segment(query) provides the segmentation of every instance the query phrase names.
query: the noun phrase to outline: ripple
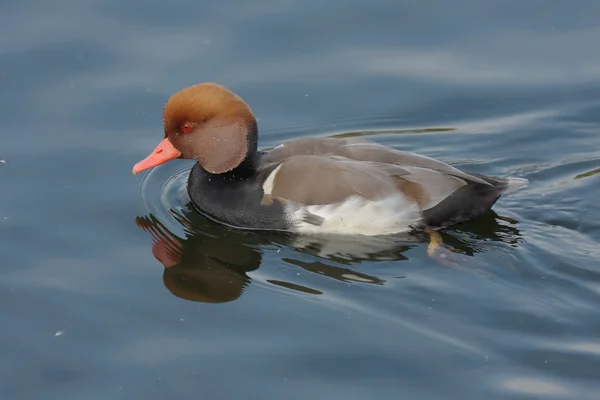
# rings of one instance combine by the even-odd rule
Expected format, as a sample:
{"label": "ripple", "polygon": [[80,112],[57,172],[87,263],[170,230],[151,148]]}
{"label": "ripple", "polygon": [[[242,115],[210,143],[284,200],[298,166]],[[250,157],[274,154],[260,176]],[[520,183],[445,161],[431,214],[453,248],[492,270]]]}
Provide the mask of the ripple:
{"label": "ripple", "polygon": [[139,184],[139,193],[146,209],[147,213],[157,218],[167,229],[173,233],[183,233],[183,226],[180,221],[173,213],[181,214],[181,210],[189,201],[186,188],[191,166],[182,168],[179,162],[157,167],[145,172]]}
{"label": "ripple", "polygon": [[586,341],[580,341],[582,342],[577,342],[570,344],[563,345],[568,349],[576,351],[585,353],[596,356],[600,356],[600,342]]}
{"label": "ripple", "polygon": [[510,377],[512,378],[507,378],[501,382],[501,386],[513,392],[525,395],[537,396],[566,397],[573,398],[573,393],[564,386],[554,381],[538,378],[516,377]]}
{"label": "ripple", "polygon": [[600,173],[600,168],[597,168],[590,171],[576,175],[574,179],[580,179],[590,177]]}

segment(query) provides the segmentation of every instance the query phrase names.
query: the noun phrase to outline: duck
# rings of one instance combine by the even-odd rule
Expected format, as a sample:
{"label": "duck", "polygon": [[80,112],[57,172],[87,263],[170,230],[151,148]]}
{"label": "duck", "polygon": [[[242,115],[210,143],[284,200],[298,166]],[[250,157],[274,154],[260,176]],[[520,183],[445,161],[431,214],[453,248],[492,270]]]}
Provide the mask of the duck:
{"label": "duck", "polygon": [[187,181],[187,193],[195,209],[207,218],[236,229],[282,231],[300,234],[389,235],[412,231],[436,231],[480,217],[489,211],[501,196],[526,186],[528,182],[524,178],[491,176],[467,172],[428,156],[392,148],[365,139],[321,137],[302,137],[285,142],[269,150],[258,150],[258,123],[249,105],[237,94],[217,83],[204,82],[181,89],[168,98],[163,111],[164,137],[148,156],[134,165],[133,174],[139,173],[176,159],[195,160]]}

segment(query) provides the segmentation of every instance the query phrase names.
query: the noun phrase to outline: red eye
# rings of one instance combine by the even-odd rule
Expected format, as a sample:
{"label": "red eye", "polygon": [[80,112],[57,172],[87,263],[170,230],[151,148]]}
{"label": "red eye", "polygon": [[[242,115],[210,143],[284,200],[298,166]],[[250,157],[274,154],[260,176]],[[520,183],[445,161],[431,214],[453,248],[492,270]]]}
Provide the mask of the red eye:
{"label": "red eye", "polygon": [[186,133],[189,133],[192,129],[192,124],[188,123],[183,123],[185,124],[181,125],[181,130]]}

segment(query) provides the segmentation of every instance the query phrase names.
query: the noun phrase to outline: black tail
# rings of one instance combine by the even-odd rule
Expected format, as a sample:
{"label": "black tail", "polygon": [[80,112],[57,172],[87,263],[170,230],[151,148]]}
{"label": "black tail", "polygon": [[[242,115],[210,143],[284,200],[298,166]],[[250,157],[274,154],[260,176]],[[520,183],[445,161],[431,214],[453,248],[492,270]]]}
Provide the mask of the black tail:
{"label": "black tail", "polygon": [[527,185],[527,180],[518,178],[509,178],[493,177],[477,174],[470,174],[489,182],[491,186],[480,183],[470,182],[453,193],[435,206],[427,210],[423,211],[422,216],[421,228],[442,228],[459,223],[474,219],[488,212],[496,202],[502,194],[509,193]]}

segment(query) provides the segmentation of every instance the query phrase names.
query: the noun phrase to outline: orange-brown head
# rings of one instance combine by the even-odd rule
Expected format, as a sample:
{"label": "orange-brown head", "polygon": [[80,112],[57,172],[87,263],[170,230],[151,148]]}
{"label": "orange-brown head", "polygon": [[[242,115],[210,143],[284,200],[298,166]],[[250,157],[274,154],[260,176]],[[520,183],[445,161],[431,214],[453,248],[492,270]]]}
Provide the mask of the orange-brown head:
{"label": "orange-brown head", "polygon": [[136,164],[133,169],[133,174],[156,166],[176,158],[195,159],[207,172],[218,174],[224,173],[232,170],[247,160],[251,160],[257,149],[257,126],[255,118],[250,108],[241,98],[222,86],[214,83],[202,83],[181,90],[170,97],[166,104],[163,115],[165,136],[153,152],[145,159]]}

